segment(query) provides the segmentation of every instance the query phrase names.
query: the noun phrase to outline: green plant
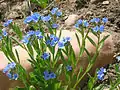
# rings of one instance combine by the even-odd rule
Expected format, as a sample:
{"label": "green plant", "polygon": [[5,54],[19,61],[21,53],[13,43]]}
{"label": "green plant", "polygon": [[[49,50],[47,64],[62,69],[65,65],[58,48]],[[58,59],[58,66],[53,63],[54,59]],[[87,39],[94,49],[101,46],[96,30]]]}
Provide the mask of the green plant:
{"label": "green plant", "polygon": [[[32,26],[34,30],[31,30],[24,35],[24,37],[22,33],[18,26],[10,20],[4,23],[4,27],[8,27],[12,29],[15,32],[19,39],[22,43],[9,36],[9,35],[5,30],[1,31],[1,38],[2,44],[1,48],[4,53],[10,62],[12,62],[2,71],[11,79],[16,80],[18,79],[24,83],[25,87],[24,89],[29,90],[74,90],[79,89],[78,85],[84,77],[86,75],[87,75],[90,70],[94,64],[98,56],[103,45],[105,40],[110,36],[108,35],[107,35],[102,38],[100,37],[102,32],[104,31],[104,26],[100,24],[104,24],[107,22],[107,18],[103,18],[101,23],[99,18],[94,18],[90,21],[84,20],[79,19],[75,25],[75,26],[77,30],[75,34],[79,47],[79,58],[76,58],[76,55],[72,45],[70,41],[72,39],[69,37],[63,37],[61,38],[62,31],[61,29],[59,35],[57,35],[57,31],[56,30],[59,26],[57,23],[57,19],[61,17],[62,16],[62,12],[57,8],[53,8],[50,14],[46,16],[42,16],[38,13],[34,13],[30,16],[26,17],[24,21],[25,24],[29,24],[29,26]],[[15,54],[13,51],[13,46],[12,41],[14,41],[20,46],[28,52],[30,59],[27,60],[31,63],[31,67],[33,68],[33,71],[28,73],[27,75],[27,71],[20,65],[20,59],[18,51],[15,48]],[[80,58],[84,55],[82,54],[85,53],[88,55],[88,59],[89,63],[86,70],[84,72],[82,66],[78,71],[78,73],[75,73],[76,67],[79,62]],[[87,39],[95,46],[96,50],[94,55],[92,57],[89,52],[85,47],[86,45],[86,39]],[[90,82],[92,81],[93,85],[96,80],[96,78],[94,81],[94,78],[90,77],[90,79],[88,87],[90,90],[92,90],[93,86],[91,86]],[[98,42],[96,43],[90,36],[89,38],[89,33],[90,33],[94,34],[97,38]],[[45,33],[45,29],[46,27],[49,33]],[[82,39],[82,42],[80,46],[80,43],[80,39]],[[79,35],[83,36],[81,37],[83,38],[79,38]],[[65,56],[67,56],[67,60],[66,61]],[[55,48],[58,47],[58,49]]]}
{"label": "green plant", "polygon": [[29,0],[33,3],[35,3],[41,7],[44,8],[48,5],[48,0]]}

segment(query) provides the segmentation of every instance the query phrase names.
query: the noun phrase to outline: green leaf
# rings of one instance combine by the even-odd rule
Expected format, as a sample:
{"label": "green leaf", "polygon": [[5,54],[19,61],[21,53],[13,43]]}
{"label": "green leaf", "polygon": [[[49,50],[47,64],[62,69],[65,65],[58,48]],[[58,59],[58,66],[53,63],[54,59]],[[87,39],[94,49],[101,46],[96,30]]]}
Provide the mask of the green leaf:
{"label": "green leaf", "polygon": [[91,56],[88,50],[85,48],[85,52],[86,52],[88,56],[88,60],[90,61],[91,60]]}
{"label": "green leaf", "polygon": [[83,68],[81,67],[80,67],[77,77],[77,81],[79,79],[82,72],[83,72]]}
{"label": "green leaf", "polygon": [[104,41],[100,43],[99,46],[98,51],[100,51],[100,50],[103,46],[104,45]]}
{"label": "green leaf", "polygon": [[15,43],[16,43],[23,48],[25,47],[21,46],[23,45],[19,43],[14,37],[10,37],[11,39],[15,41]]}
{"label": "green leaf", "polygon": [[62,72],[63,64],[60,64],[57,69],[56,72],[57,75],[59,76]]}
{"label": "green leaf", "polygon": [[104,36],[103,38],[99,43],[99,44],[104,42],[110,35],[106,35],[108,36]]}
{"label": "green leaf", "polygon": [[61,31],[60,29],[59,38],[61,38],[62,33],[62,29]]}
{"label": "green leaf", "polygon": [[96,44],[88,35],[87,38],[91,43],[93,45],[96,47]]}
{"label": "green leaf", "polygon": [[19,64],[20,62],[20,60],[17,49],[15,49],[16,54]]}
{"label": "green leaf", "polygon": [[28,44],[27,43],[27,47],[30,54],[34,57],[34,53],[32,45]]}
{"label": "green leaf", "polygon": [[66,85],[67,86],[63,86],[58,90],[68,90],[68,86]]}
{"label": "green leaf", "polygon": [[80,49],[80,40],[76,32],[75,34],[78,42],[79,47]]}
{"label": "green leaf", "polygon": [[96,32],[91,29],[90,29],[93,34],[97,37],[97,32]]}
{"label": "green leaf", "polygon": [[22,32],[18,26],[17,24],[11,24],[11,26],[13,30],[17,35],[20,39],[21,41],[22,39],[22,35],[23,37]]}
{"label": "green leaf", "polygon": [[81,47],[80,50],[80,54],[79,52],[80,58],[84,52],[85,48]]}

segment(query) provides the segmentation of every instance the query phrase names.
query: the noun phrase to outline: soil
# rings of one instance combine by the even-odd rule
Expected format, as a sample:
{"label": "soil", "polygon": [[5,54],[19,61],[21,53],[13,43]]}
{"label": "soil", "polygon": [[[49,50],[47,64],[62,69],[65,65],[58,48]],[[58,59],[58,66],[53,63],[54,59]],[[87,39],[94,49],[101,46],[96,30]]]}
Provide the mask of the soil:
{"label": "soil", "polygon": [[[31,6],[32,8],[30,9],[28,4],[26,4],[26,0],[9,0],[3,0],[1,1],[0,2],[0,22],[1,24],[7,19],[13,18],[15,22],[17,22],[23,31],[26,30],[26,26],[24,24],[23,26],[23,21],[25,17],[25,16],[29,15],[31,11],[35,12],[36,11],[46,14],[48,11],[49,8],[50,9],[55,6],[59,7],[64,13],[63,19],[58,22],[65,28],[63,29],[72,30],[74,29],[73,26],[69,26],[65,25],[64,21],[68,18],[69,15],[74,14],[78,15],[80,19],[81,18],[86,19],[88,20],[94,17],[98,17],[103,18],[101,17],[106,17],[110,20],[109,21],[105,27],[105,31],[112,33],[114,36],[115,37],[113,41],[114,41],[115,45],[115,50],[114,50],[117,55],[120,51],[120,0],[107,0],[109,3],[104,4],[103,2],[106,0],[90,0],[92,1],[86,0],[56,0],[56,2],[50,2],[50,3],[47,8],[47,9],[43,9],[37,5],[35,4],[30,4],[33,6]],[[115,77],[114,70],[114,64],[112,64],[112,68],[108,68],[109,71],[107,75],[109,75]],[[107,76],[106,75],[104,82],[104,83],[108,83],[106,79],[109,77]],[[11,13],[13,13],[14,14],[10,16]],[[16,8],[16,9],[14,8],[15,6]],[[118,63],[120,62],[115,62]]]}

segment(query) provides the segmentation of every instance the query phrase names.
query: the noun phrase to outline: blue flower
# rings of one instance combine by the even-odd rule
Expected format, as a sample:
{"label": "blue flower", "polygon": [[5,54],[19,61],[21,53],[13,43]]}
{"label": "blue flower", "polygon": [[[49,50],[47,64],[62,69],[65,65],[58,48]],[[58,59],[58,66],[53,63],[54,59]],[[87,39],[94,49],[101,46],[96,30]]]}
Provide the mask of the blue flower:
{"label": "blue flower", "polygon": [[59,40],[59,38],[55,36],[52,40],[53,42],[54,40],[55,45]]}
{"label": "blue flower", "polygon": [[57,29],[59,25],[55,23],[53,25],[52,23],[52,28],[56,29],[56,27]]}
{"label": "blue flower", "polygon": [[3,71],[1,72],[6,73],[10,70],[10,67],[6,66],[3,70]]}
{"label": "blue flower", "polygon": [[51,39],[50,44],[50,46],[55,46],[55,45],[59,40],[60,39],[53,34],[50,35],[50,41]]}
{"label": "blue flower", "polygon": [[96,18],[94,18],[89,21],[93,23],[96,21]]}
{"label": "blue flower", "polygon": [[120,56],[117,56],[116,58],[118,61],[119,63],[120,59]]}
{"label": "blue flower", "polygon": [[99,26],[97,26],[93,28],[93,30],[94,32],[98,32],[99,28]]}
{"label": "blue flower", "polygon": [[63,49],[64,47],[64,43],[65,42],[62,41],[58,42],[58,47],[59,49]]}
{"label": "blue flower", "polygon": [[50,79],[50,75],[48,71],[46,69],[44,72],[44,78],[45,80],[49,80]]}
{"label": "blue flower", "polygon": [[79,19],[77,22],[77,24],[81,25],[83,21],[84,20]]}
{"label": "blue flower", "polygon": [[44,73],[44,79],[47,80],[56,78],[56,74],[52,72],[48,72],[48,70],[46,70],[42,73]]}
{"label": "blue flower", "polygon": [[16,63],[14,62],[12,62],[6,66],[3,70],[3,73],[7,74],[5,75],[9,77],[8,78],[13,80],[17,80],[18,76],[18,74],[14,74],[13,71],[11,74],[10,71],[16,67]]}
{"label": "blue flower", "polygon": [[29,43],[29,39],[28,36],[24,36],[23,40],[22,38],[22,43],[28,44]]}
{"label": "blue flower", "polygon": [[54,40],[53,39],[50,43],[50,46],[55,46],[55,44],[56,44]]}
{"label": "blue flower", "polygon": [[75,28],[79,28],[79,24],[77,22],[74,26]]}
{"label": "blue flower", "polygon": [[18,74],[13,74],[13,75],[12,79],[15,80],[17,80],[19,76]]}
{"label": "blue flower", "polygon": [[38,22],[39,18],[40,20],[41,15],[38,13],[37,12],[33,13],[31,16],[27,16],[24,21],[25,24],[27,24],[33,21],[34,22]]}
{"label": "blue flower", "polygon": [[55,42],[54,41],[50,41],[50,46],[55,46]]}
{"label": "blue flower", "polygon": [[56,74],[52,72],[49,74],[51,79],[52,79],[56,78]]}
{"label": "blue flower", "polygon": [[101,71],[105,73],[106,71],[106,69],[102,67],[101,66],[100,71]]}
{"label": "blue flower", "polygon": [[53,8],[51,11],[52,16],[53,15],[56,14],[56,13],[58,9],[59,8]]}
{"label": "blue flower", "polygon": [[10,63],[3,69],[3,73],[5,73],[9,71],[10,69],[14,69],[16,65],[16,63],[12,62]]}
{"label": "blue flower", "polygon": [[101,24],[99,30],[100,28],[100,32],[103,32],[104,30],[104,26],[102,25]]}
{"label": "blue flower", "polygon": [[45,75],[49,74],[48,70],[45,70],[44,72],[44,76]]}
{"label": "blue flower", "polygon": [[46,44],[49,45],[50,45],[51,41],[52,40],[47,39],[49,40],[46,40]]}
{"label": "blue flower", "polygon": [[62,14],[62,12],[61,11],[57,11],[56,14],[56,16],[60,17]]}
{"label": "blue flower", "polygon": [[38,29],[38,31],[35,31],[35,35],[40,39],[42,39],[43,38],[42,33],[42,31],[41,33]]}
{"label": "blue flower", "polygon": [[41,16],[41,20],[45,22],[47,22],[51,20],[51,16],[49,15],[47,16]]}
{"label": "blue flower", "polygon": [[104,23],[108,22],[108,18],[104,17],[103,19],[102,17],[102,22]]}
{"label": "blue flower", "polygon": [[51,79],[50,78],[50,75],[48,74],[46,75],[44,75],[44,79],[47,80]]}
{"label": "blue flower", "polygon": [[24,21],[25,25],[26,24],[30,23],[33,19],[31,16],[27,16]]}
{"label": "blue flower", "polygon": [[89,25],[89,22],[88,24],[87,20],[84,20],[83,22],[83,26],[86,27],[90,26]]}
{"label": "blue flower", "polygon": [[35,33],[36,32],[32,30],[28,32],[27,31],[27,35],[28,37],[34,35]]}
{"label": "blue flower", "polygon": [[96,23],[100,22],[100,20],[101,19],[97,18],[95,20]]}
{"label": "blue flower", "polygon": [[36,12],[32,14],[31,17],[34,22],[38,22],[39,18],[40,20],[41,15],[38,13]]}
{"label": "blue flower", "polygon": [[16,67],[16,63],[14,62],[10,62],[12,63],[8,64],[11,69],[12,69]]}
{"label": "blue flower", "polygon": [[3,26],[6,27],[10,25],[8,24],[11,24],[13,20],[14,19],[11,19],[9,20],[5,22],[4,22]]}
{"label": "blue flower", "polygon": [[71,71],[72,70],[72,66],[68,65],[66,67],[67,71]]}
{"label": "blue flower", "polygon": [[2,36],[0,36],[0,40],[2,40]]}
{"label": "blue flower", "polygon": [[6,76],[10,79],[12,79],[13,78],[11,73],[9,72],[5,74],[7,75]]}
{"label": "blue flower", "polygon": [[44,52],[41,57],[45,60],[49,58],[50,56],[50,54],[46,52]]}
{"label": "blue flower", "polygon": [[9,34],[4,30],[2,34],[4,35],[2,36],[7,36]]}
{"label": "blue flower", "polygon": [[100,73],[102,74],[97,75],[97,77],[99,80],[103,80],[104,78],[104,73]]}
{"label": "blue flower", "polygon": [[54,39],[55,35],[53,34],[51,34],[50,37],[51,40]]}
{"label": "blue flower", "polygon": [[96,23],[100,22],[100,19],[98,18],[94,18],[89,21],[93,23],[95,22]]}
{"label": "blue flower", "polygon": [[102,67],[101,66],[100,71],[99,69],[97,73],[97,77],[99,80],[103,80],[104,78],[104,74],[106,71],[106,69]]}
{"label": "blue flower", "polygon": [[65,43],[70,42],[71,38],[72,37],[63,37],[63,40],[61,40]]}

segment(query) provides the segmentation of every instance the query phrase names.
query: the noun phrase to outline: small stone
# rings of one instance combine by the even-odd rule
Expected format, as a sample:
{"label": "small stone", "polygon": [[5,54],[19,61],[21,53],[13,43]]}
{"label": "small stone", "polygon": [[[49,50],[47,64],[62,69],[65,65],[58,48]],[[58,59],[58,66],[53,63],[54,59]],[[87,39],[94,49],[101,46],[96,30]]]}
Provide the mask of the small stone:
{"label": "small stone", "polygon": [[107,1],[103,1],[102,5],[103,3],[103,5],[107,5],[111,2]]}
{"label": "small stone", "polygon": [[91,0],[89,1],[93,4],[100,2],[100,0]]}
{"label": "small stone", "polygon": [[26,1],[23,1],[21,5],[14,5],[11,10],[16,11],[23,11],[23,12],[28,10],[29,9],[28,5]]}
{"label": "small stone", "polygon": [[103,12],[106,10],[104,9],[100,10]]}
{"label": "small stone", "polygon": [[93,3],[97,0],[92,0],[89,2]]}
{"label": "small stone", "polygon": [[14,19],[20,16],[16,11],[12,11],[11,13],[6,15],[7,19]]}
{"label": "small stone", "polygon": [[76,20],[78,19],[78,15],[74,14],[70,15],[69,15],[67,20],[65,20],[65,24],[68,26],[70,26],[74,24],[75,24]]}
{"label": "small stone", "polygon": [[69,0],[70,3],[75,3],[77,1],[75,0]]}
{"label": "small stone", "polygon": [[92,15],[93,14],[90,10],[89,12],[88,10],[87,15]]}

